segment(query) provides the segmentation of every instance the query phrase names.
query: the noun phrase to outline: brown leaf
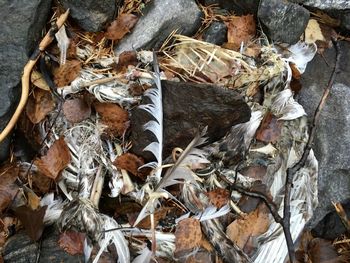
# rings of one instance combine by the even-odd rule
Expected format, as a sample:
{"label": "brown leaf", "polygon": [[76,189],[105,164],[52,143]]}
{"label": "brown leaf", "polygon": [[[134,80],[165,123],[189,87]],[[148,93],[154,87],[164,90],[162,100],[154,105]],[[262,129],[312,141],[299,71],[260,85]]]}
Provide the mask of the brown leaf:
{"label": "brown leaf", "polygon": [[55,107],[55,104],[53,100],[50,92],[40,89],[36,89],[32,96],[29,97],[28,100],[26,107],[26,113],[28,117],[32,123],[36,124],[40,122],[45,118],[48,113],[52,111]]}
{"label": "brown leaf", "polygon": [[256,135],[256,139],[266,143],[276,143],[280,136],[283,122],[278,120],[271,112],[268,112],[265,116],[260,126],[257,131]]}
{"label": "brown leaf", "polygon": [[233,16],[226,25],[227,25],[228,29],[228,42],[230,45],[232,49],[237,50],[240,48],[242,42],[246,43],[245,44],[249,41],[255,36],[256,32],[256,24],[253,15],[247,15],[245,16]]}
{"label": "brown leaf", "polygon": [[27,194],[28,204],[29,208],[32,208],[30,209],[35,210],[39,208],[40,204],[40,199],[34,192],[30,191],[28,191]]}
{"label": "brown leaf", "polygon": [[43,90],[50,91],[50,89],[48,85],[44,79],[42,75],[39,71],[33,70],[31,74],[31,83],[37,87]]}
{"label": "brown leaf", "polygon": [[268,210],[264,204],[261,204],[257,209],[252,212],[248,214],[243,218],[238,219],[233,222],[228,226],[226,231],[229,238],[234,242],[242,249],[244,249],[248,242],[251,237],[257,236],[262,234],[266,232],[268,228],[270,223],[269,218],[269,214]]}
{"label": "brown leaf", "polygon": [[135,66],[138,64],[137,53],[134,51],[126,51],[122,53],[119,56],[118,64],[116,66],[116,71],[118,72],[126,70],[129,65],[131,65]]}
{"label": "brown leaf", "polygon": [[308,254],[308,255],[311,260],[311,262],[316,263],[335,263],[340,262],[337,253],[335,249],[332,245],[331,242],[320,238],[314,238],[309,244],[308,249],[309,247]]}
{"label": "brown leaf", "polygon": [[78,60],[67,60],[65,64],[60,66],[59,68],[55,70],[54,75],[54,81],[57,87],[62,87],[68,85],[75,79],[79,76],[81,69],[81,62]]}
{"label": "brown leaf", "polygon": [[20,206],[22,207],[18,207],[14,210],[15,214],[19,219],[24,227],[25,230],[27,234],[33,241],[38,241],[41,236],[43,232],[44,228],[43,220],[47,206],[42,207],[36,210],[32,210],[30,207],[24,206]]}
{"label": "brown leaf", "polygon": [[100,116],[102,124],[107,126],[105,130],[104,131],[108,136],[113,137],[118,136],[122,136],[126,130],[129,126],[129,119],[128,112],[123,109],[117,105],[112,103],[105,103],[98,102],[94,103],[95,110],[96,110]]}
{"label": "brown leaf", "polygon": [[176,228],[175,235],[175,244],[176,248],[174,254],[175,252],[175,255],[182,252],[183,251],[187,251],[200,246],[201,244],[202,237],[202,233],[199,220],[192,218],[187,218],[182,220],[178,223],[178,224]]}
{"label": "brown leaf", "polygon": [[83,233],[72,231],[67,231],[65,232],[60,234],[60,236],[58,242],[59,245],[63,250],[72,255],[83,254],[84,242],[85,238],[85,234]]}
{"label": "brown leaf", "polygon": [[229,190],[221,188],[217,188],[207,193],[208,196],[211,204],[213,204],[215,207],[220,208],[228,203],[230,196]]}
{"label": "brown leaf", "polygon": [[0,169],[0,213],[1,213],[10,205],[18,190],[18,186],[15,183],[16,179],[18,175],[19,171],[18,167],[17,167],[13,165],[7,165]]}
{"label": "brown leaf", "polygon": [[63,105],[63,111],[66,118],[69,122],[74,123],[78,123],[90,117],[91,113],[91,107],[86,103],[84,99],[80,98],[75,98],[70,100],[66,100]]}
{"label": "brown leaf", "polygon": [[46,155],[43,156],[39,159],[35,160],[35,164],[43,174],[52,179],[57,180],[60,173],[70,162],[71,160],[69,149],[63,137],[59,138],[61,139],[56,140],[52,146],[49,149]]}
{"label": "brown leaf", "polygon": [[[167,215],[173,208],[169,207],[161,207],[161,208],[157,210],[154,214],[155,225],[158,225],[159,221],[165,219]],[[142,220],[137,226],[137,227],[146,229],[150,229],[151,228],[151,224],[150,217],[148,216]],[[132,223],[134,223],[133,221]],[[135,219],[136,221],[136,218]]]}
{"label": "brown leaf", "polygon": [[133,154],[129,153],[125,153],[117,157],[115,161],[113,163],[117,168],[126,170],[127,171],[136,176],[139,176],[140,174],[138,170],[139,167],[143,165],[144,165],[144,163],[143,159]]}
{"label": "brown leaf", "polygon": [[126,34],[130,32],[130,31],[135,25],[138,20],[138,17],[132,14],[120,14],[115,21],[114,20],[108,28],[105,36],[107,39],[114,40],[119,40],[123,38]]}
{"label": "brown leaf", "polygon": [[[245,213],[249,213],[255,210],[262,201],[258,198],[250,197],[246,195],[243,195],[240,199],[238,205],[240,207],[241,211]],[[261,183],[261,181],[255,181],[250,189],[250,191],[263,193],[266,196],[271,198],[271,202],[272,201],[272,197],[270,193],[265,184]]]}

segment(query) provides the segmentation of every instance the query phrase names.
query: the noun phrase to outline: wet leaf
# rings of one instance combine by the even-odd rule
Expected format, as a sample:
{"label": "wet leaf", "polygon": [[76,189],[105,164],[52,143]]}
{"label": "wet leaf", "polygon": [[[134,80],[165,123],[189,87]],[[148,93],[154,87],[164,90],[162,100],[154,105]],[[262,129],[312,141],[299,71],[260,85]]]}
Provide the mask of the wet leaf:
{"label": "wet leaf", "polygon": [[114,40],[119,40],[123,38],[126,34],[130,32],[130,31],[135,25],[138,20],[138,17],[132,14],[120,14],[115,21],[114,20],[108,28],[105,36],[107,39]]}
{"label": "wet leaf", "polygon": [[58,242],[59,245],[63,250],[72,255],[83,254],[85,235],[86,234],[82,233],[73,231],[67,231],[65,232],[60,234],[60,236]]}
{"label": "wet leaf", "polygon": [[176,228],[175,235],[175,254],[180,253],[182,252],[180,251],[187,251],[195,248],[200,246],[201,244],[202,237],[202,233],[199,220],[192,218],[187,218],[182,220],[178,223],[178,224]]}
{"label": "wet leaf", "polygon": [[117,105],[112,103],[106,103],[96,102],[98,103],[94,103],[95,110],[97,111],[100,116],[101,120],[101,123],[106,126],[105,130],[104,131],[108,136],[113,137],[118,136],[122,136],[126,130],[129,126],[129,119],[128,112],[123,109]]}
{"label": "wet leaf", "polygon": [[268,112],[265,116],[260,126],[257,131],[256,135],[256,139],[266,143],[276,143],[280,136],[283,122],[278,120],[279,119],[270,112]]}
{"label": "wet leaf", "polygon": [[[268,210],[264,204],[261,204],[257,209],[242,218],[236,220],[229,225],[227,229],[227,234],[230,239],[238,245],[241,249],[245,248],[250,238],[260,235],[266,232],[268,228],[270,223],[269,218],[269,214]],[[251,245],[249,245],[249,249],[251,249]]]}
{"label": "wet leaf", "polygon": [[61,139],[56,140],[52,146],[49,149],[46,155],[42,156],[39,160],[38,158],[34,163],[44,175],[52,179],[57,180],[61,171],[70,163],[71,159],[69,149],[63,137],[59,138]]}
{"label": "wet leaf", "polygon": [[247,44],[255,35],[256,33],[256,24],[253,15],[248,15],[244,16],[233,16],[226,24],[228,28],[228,42],[233,50],[237,50],[241,47],[241,43]]}
{"label": "wet leaf", "polygon": [[1,213],[10,205],[18,190],[18,187],[15,182],[19,172],[19,168],[13,165],[7,165],[0,169],[0,213]]}
{"label": "wet leaf", "polygon": [[81,62],[78,60],[67,60],[65,64],[61,65],[60,66],[59,68],[55,70],[54,75],[54,81],[57,87],[61,87],[69,85],[71,82],[79,76],[81,69]]}
{"label": "wet leaf", "polygon": [[40,89],[36,89],[34,93],[28,99],[28,101],[26,107],[26,113],[28,117],[33,124],[36,124],[42,121],[46,116],[49,113],[55,108],[55,104],[53,100],[50,92]]}
{"label": "wet leaf", "polygon": [[213,204],[215,207],[220,208],[228,203],[228,202],[230,198],[230,194],[228,190],[226,189],[221,188],[217,188],[207,193],[208,196],[211,204]]}
{"label": "wet leaf", "polygon": [[69,122],[74,123],[78,123],[90,117],[91,113],[91,107],[87,104],[85,100],[81,98],[75,98],[70,100],[66,100],[63,105],[63,111],[66,118]]}
{"label": "wet leaf", "polygon": [[139,167],[143,165],[144,165],[144,163],[143,159],[133,154],[129,153],[125,153],[117,157],[115,161],[113,163],[117,168],[126,170],[127,171],[136,176],[137,176],[140,174],[138,170]]}
{"label": "wet leaf", "polygon": [[36,210],[32,210],[30,207],[26,206],[22,206],[14,209],[15,214],[19,219],[24,227],[25,231],[30,238],[34,241],[38,241],[41,236],[43,232],[44,228],[43,220],[45,215],[45,212],[47,208],[47,206],[42,207]]}

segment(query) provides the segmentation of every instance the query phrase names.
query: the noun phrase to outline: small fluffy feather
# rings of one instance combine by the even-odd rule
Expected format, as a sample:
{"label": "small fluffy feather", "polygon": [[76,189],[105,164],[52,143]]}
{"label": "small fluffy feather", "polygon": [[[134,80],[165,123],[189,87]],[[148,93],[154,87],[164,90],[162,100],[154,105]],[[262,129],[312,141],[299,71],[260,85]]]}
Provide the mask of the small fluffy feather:
{"label": "small fluffy feather", "polygon": [[303,116],[306,116],[306,112],[300,104],[294,100],[292,90],[288,88],[277,94],[272,103],[271,108],[272,113],[278,117],[279,117],[279,120],[293,120],[299,118]]}

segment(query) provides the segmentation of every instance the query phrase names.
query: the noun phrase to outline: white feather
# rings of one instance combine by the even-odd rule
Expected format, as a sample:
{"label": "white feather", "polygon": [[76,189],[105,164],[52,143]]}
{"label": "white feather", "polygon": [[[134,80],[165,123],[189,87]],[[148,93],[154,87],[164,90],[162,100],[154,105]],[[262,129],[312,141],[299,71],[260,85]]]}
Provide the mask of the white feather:
{"label": "white feather", "polygon": [[311,61],[315,55],[317,51],[317,47],[315,43],[308,44],[300,41],[299,42],[295,44],[288,47],[288,49],[290,52],[289,56],[287,57],[287,61],[294,63],[298,69],[301,74],[303,74],[306,68],[307,64],[307,63]]}
{"label": "white feather", "polygon": [[281,120],[293,120],[299,118],[303,116],[306,116],[306,113],[302,106],[294,100],[293,95],[291,89],[287,88],[276,95],[271,106],[271,110],[274,115],[280,118],[278,119]]}
{"label": "white feather", "polygon": [[151,261],[152,253],[146,246],[143,250],[142,248],[140,255],[135,258],[132,262],[133,263],[149,263]]}

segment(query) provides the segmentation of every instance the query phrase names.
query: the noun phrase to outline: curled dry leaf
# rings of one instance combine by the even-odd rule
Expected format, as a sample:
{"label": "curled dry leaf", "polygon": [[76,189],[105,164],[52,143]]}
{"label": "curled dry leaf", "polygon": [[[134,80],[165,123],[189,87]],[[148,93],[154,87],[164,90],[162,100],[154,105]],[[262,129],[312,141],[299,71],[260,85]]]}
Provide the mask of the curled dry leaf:
{"label": "curled dry leaf", "polygon": [[69,122],[74,123],[78,123],[90,117],[91,113],[91,108],[85,100],[81,98],[75,98],[70,100],[66,100],[63,105],[63,111],[66,118]]}
{"label": "curled dry leaf", "polygon": [[245,250],[245,252],[247,248],[250,251],[253,245],[251,241],[250,243],[252,237],[260,235],[266,232],[268,228],[270,223],[269,218],[269,214],[268,210],[264,204],[260,204],[258,208],[253,211],[242,218],[236,220],[229,225],[227,229],[227,234],[230,239],[237,244],[240,248]]}
{"label": "curled dry leaf", "polygon": [[233,16],[226,24],[228,28],[228,33],[227,31],[228,37],[228,47],[234,50],[238,50],[240,47],[242,42],[245,44],[249,41],[255,36],[256,32],[256,24],[253,15],[248,15],[244,16]]}
{"label": "curled dry leaf", "polygon": [[0,213],[1,213],[9,206],[16,194],[18,190],[18,187],[15,182],[19,172],[19,168],[13,165],[7,165],[0,169]]}
{"label": "curled dry leaf", "polygon": [[194,218],[187,218],[182,220],[178,223],[178,224],[176,228],[175,235],[176,241],[175,239],[175,244],[176,248],[175,251],[175,255],[180,254],[182,252],[191,250],[200,246],[201,244],[202,237],[202,233],[199,220],[198,220]]}
{"label": "curled dry leaf", "polygon": [[277,117],[275,116],[270,112],[268,112],[265,116],[260,126],[257,131],[256,135],[256,139],[266,143],[276,143],[280,136],[283,123],[283,121],[279,121]]}
{"label": "curled dry leaf", "polygon": [[67,231],[62,233],[61,232],[58,242],[59,245],[63,250],[72,255],[83,254],[85,235],[86,234],[74,231]]}
{"label": "curled dry leaf", "polygon": [[101,119],[101,123],[106,126],[105,130],[104,131],[108,136],[113,137],[118,136],[122,136],[125,132],[129,126],[129,119],[128,112],[123,109],[117,105],[112,103],[107,103],[95,102],[94,105],[95,109],[98,113],[99,114]]}
{"label": "curled dry leaf", "polygon": [[49,149],[46,155],[42,156],[40,159],[36,159],[34,163],[44,175],[52,179],[57,180],[59,176],[61,171],[70,163],[71,159],[69,149],[63,137],[59,138],[61,139],[56,140],[52,146]]}
{"label": "curled dry leaf", "polygon": [[117,168],[126,170],[135,176],[137,176],[141,175],[138,169],[140,166],[144,165],[144,163],[143,159],[133,154],[129,153],[125,153],[117,157],[115,161],[113,163]]}
{"label": "curled dry leaf", "polygon": [[119,40],[123,38],[126,34],[130,32],[130,31],[135,25],[138,20],[138,17],[132,14],[120,14],[115,21],[113,21],[109,27],[108,26],[107,31],[105,35],[106,38],[112,40]]}
{"label": "curled dry leaf", "polygon": [[65,64],[61,65],[60,66],[59,68],[55,70],[54,75],[54,81],[57,87],[61,87],[69,85],[71,82],[79,76],[81,69],[81,62],[78,60],[67,60]]}
{"label": "curled dry leaf", "polygon": [[228,203],[230,196],[229,190],[221,188],[217,188],[207,193],[208,196],[211,204],[213,204],[215,207],[220,208]]}
{"label": "curled dry leaf", "polygon": [[50,92],[40,89],[36,89],[34,93],[29,98],[26,107],[26,113],[28,117],[33,124],[36,124],[42,121],[46,116],[49,113],[55,108],[55,104],[53,100]]}

